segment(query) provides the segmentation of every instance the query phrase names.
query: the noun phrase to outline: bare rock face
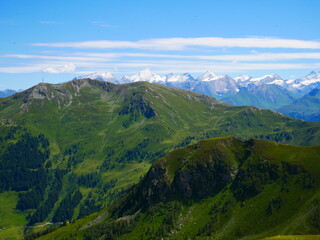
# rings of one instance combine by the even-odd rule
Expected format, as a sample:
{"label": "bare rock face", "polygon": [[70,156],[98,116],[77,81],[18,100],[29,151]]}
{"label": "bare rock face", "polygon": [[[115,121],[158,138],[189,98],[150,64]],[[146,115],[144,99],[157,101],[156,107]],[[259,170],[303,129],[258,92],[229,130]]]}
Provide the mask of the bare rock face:
{"label": "bare rock face", "polygon": [[49,99],[53,96],[49,93],[47,86],[44,84],[40,84],[33,88],[33,89],[30,95],[31,98],[38,99]]}
{"label": "bare rock face", "polygon": [[107,92],[109,92],[112,86],[112,84],[108,82],[99,81],[93,80],[86,78],[84,79],[74,80],[70,82],[72,87],[76,93],[79,93],[82,88],[87,87],[93,88],[95,87],[99,87],[96,89],[98,92],[98,89]]}
{"label": "bare rock face", "polygon": [[66,89],[60,84],[55,85],[51,85],[43,83],[41,83],[37,85],[24,92],[23,95],[16,97],[22,97],[23,99],[23,103],[21,107],[24,111],[28,111],[33,102],[36,102],[37,107],[40,107],[44,105],[44,101],[47,100],[54,104],[56,104],[61,108],[68,106],[72,103],[73,96],[71,92],[70,92]]}
{"label": "bare rock face", "polygon": [[33,87],[14,97],[15,98],[23,98],[21,109],[24,111],[28,111],[33,102],[38,107],[44,106],[44,101],[47,100],[52,104],[58,105],[59,109],[63,109],[69,106],[73,103],[73,99],[81,94],[80,92],[83,88],[88,87],[91,91],[95,92],[100,95],[101,98],[106,98],[111,90],[113,84],[107,82],[103,82],[89,79],[81,79],[77,80],[74,80],[68,83],[52,85],[52,84],[41,83]]}
{"label": "bare rock face", "polygon": [[237,172],[237,168],[228,165],[221,162],[217,164],[213,162],[205,165],[199,165],[195,168],[183,171],[178,174],[174,180],[172,188],[183,196],[184,199],[209,197],[207,196],[213,195],[221,190],[225,186],[233,181],[235,176],[234,172]]}

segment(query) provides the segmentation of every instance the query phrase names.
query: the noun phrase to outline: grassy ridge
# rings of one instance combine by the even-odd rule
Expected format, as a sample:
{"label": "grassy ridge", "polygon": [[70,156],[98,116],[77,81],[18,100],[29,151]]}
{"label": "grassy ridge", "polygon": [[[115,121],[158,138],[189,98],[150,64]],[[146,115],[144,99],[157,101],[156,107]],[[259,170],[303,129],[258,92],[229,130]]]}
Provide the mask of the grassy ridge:
{"label": "grassy ridge", "polygon": [[[76,239],[96,239],[100,238],[115,239],[242,239],[262,239],[266,237],[280,235],[306,235],[304,236],[283,236],[283,239],[307,239],[309,235],[319,235],[320,231],[319,223],[320,195],[320,168],[319,159],[320,147],[300,147],[259,140],[242,141],[231,137],[205,140],[196,144],[175,150],[157,161],[142,180],[125,195],[112,204],[107,210],[107,215],[95,224],[91,225],[88,220],[81,223],[77,222],[41,238],[42,239],[63,239],[67,232]],[[269,239],[282,239],[280,236]],[[309,239],[318,239],[314,236]]]}

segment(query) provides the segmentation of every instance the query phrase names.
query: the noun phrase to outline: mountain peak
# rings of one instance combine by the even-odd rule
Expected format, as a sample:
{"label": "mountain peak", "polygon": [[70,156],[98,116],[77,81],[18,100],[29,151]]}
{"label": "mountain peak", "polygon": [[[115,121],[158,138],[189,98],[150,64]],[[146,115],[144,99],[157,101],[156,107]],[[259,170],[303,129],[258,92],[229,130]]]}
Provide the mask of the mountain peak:
{"label": "mountain peak", "polygon": [[234,78],[236,81],[244,82],[249,80],[250,78],[251,80],[251,77],[247,75],[240,75],[242,76],[238,76]]}
{"label": "mountain peak", "polygon": [[170,83],[177,82],[184,82],[189,80],[193,81],[195,80],[191,74],[187,73],[185,73],[181,75],[176,75],[172,73],[166,75],[166,82],[172,82]]}
{"label": "mountain peak", "polygon": [[95,72],[91,74],[80,76],[73,79],[76,80],[85,78],[89,78],[95,80],[107,81],[113,83],[118,84],[127,83],[127,81],[123,81],[125,80],[119,78],[115,76],[110,72],[106,71],[107,72]]}
{"label": "mountain peak", "polygon": [[202,81],[213,81],[218,79],[222,76],[219,76],[215,74],[211,71],[207,70],[209,71],[207,71],[202,75],[198,76],[197,80]]}
{"label": "mountain peak", "polygon": [[129,76],[125,76],[121,79],[129,82],[145,81],[150,82],[164,82],[166,78],[167,77],[165,77],[158,75],[150,70],[149,68],[146,69],[141,71],[136,75]]}
{"label": "mountain peak", "polygon": [[138,75],[141,79],[146,79],[146,80],[150,78],[151,78],[156,75],[156,74],[152,72],[148,67],[147,69],[145,69],[139,72]]}
{"label": "mountain peak", "polygon": [[75,79],[87,78],[99,80],[106,80],[111,78],[115,78],[115,76],[113,76],[111,72],[94,72],[94,73],[82,76],[76,77]]}
{"label": "mountain peak", "polygon": [[213,71],[208,70],[202,75],[205,76],[218,76],[212,72]]}
{"label": "mountain peak", "polygon": [[316,75],[317,73],[315,71],[311,71],[307,76]]}
{"label": "mountain peak", "polygon": [[311,71],[308,75],[303,78],[306,79],[320,79],[320,72],[318,73],[314,72],[316,71]]}
{"label": "mountain peak", "polygon": [[279,75],[275,73],[275,74],[272,75],[273,78],[278,79],[282,79]]}
{"label": "mountain peak", "polygon": [[193,76],[189,73],[185,73],[181,75],[191,77]]}

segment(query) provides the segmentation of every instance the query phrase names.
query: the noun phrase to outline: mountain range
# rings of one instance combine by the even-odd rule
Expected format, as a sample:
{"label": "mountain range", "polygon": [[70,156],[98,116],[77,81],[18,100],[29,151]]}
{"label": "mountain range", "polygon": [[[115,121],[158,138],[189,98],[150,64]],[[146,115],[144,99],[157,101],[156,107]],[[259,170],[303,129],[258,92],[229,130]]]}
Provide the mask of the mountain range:
{"label": "mountain range", "polygon": [[[215,137],[234,136],[242,140],[253,138],[263,139],[292,144],[309,146],[320,144],[320,123],[297,120],[272,111],[254,107],[238,107],[223,103],[209,96],[144,81],[125,84],[116,84],[86,78],[55,85],[42,83],[9,97],[0,99],[0,202],[7,206],[0,218],[1,228],[18,231],[25,234],[24,225],[31,226],[37,223],[52,222],[56,223],[81,218],[99,210],[124,193],[146,173],[152,163],[170,151],[204,139]],[[0,237],[7,231],[0,231]]]}
{"label": "mountain range", "polygon": [[233,78],[227,75],[220,76],[208,71],[198,77],[194,77],[188,73],[178,75],[171,73],[164,76],[156,74],[146,68],[145,70],[141,71],[136,75],[128,76],[124,76],[120,78],[113,75],[109,72],[99,72],[75,78],[76,79],[88,78],[106,81],[118,84],[142,81],[147,81],[147,82],[163,84],[172,87],[176,87],[186,85],[187,90],[198,92],[203,94],[207,93],[207,94],[220,100],[228,95],[233,95],[238,93],[243,88],[253,88],[254,86],[269,85],[274,85],[279,86],[290,92],[296,97],[301,97],[309,92],[313,89],[320,87],[320,72],[317,73],[313,71],[306,76],[295,80],[286,80],[281,78],[278,74],[266,75],[262,77],[255,78],[245,75]]}
{"label": "mountain range", "polygon": [[[161,84],[171,87],[183,89],[207,95],[227,103],[238,106],[244,106],[248,105],[275,110],[285,114],[289,114],[289,116],[306,120],[320,121],[318,116],[320,112],[314,113],[313,111],[309,117],[307,110],[301,115],[298,108],[295,110],[296,103],[300,102],[299,107],[306,101],[301,100],[306,97],[313,89],[320,89],[320,73],[312,72],[304,77],[293,80],[288,80],[282,79],[278,74],[267,75],[258,78],[254,78],[246,75],[233,78],[227,75],[220,76],[208,71],[202,75],[195,77],[188,73],[177,75],[172,73],[165,76],[158,75],[147,69],[140,72],[136,75],[128,76],[124,76],[120,78],[113,76],[110,72],[100,73],[96,73],[76,78],[77,80],[84,77],[112,82],[117,84],[144,81]],[[290,112],[283,110],[290,107]],[[309,106],[303,106],[307,108]]]}

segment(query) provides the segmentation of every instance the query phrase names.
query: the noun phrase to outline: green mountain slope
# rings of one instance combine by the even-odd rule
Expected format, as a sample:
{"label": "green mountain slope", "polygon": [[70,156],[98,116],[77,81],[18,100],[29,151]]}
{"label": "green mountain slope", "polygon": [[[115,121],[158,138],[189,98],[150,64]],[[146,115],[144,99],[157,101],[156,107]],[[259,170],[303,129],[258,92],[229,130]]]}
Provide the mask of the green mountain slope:
{"label": "green mountain slope", "polygon": [[145,174],[153,161],[174,149],[205,138],[232,135],[242,139],[259,138],[300,145],[315,145],[320,143],[320,124],[295,120],[272,111],[251,107],[235,107],[220,102],[210,97],[182,90],[174,89],[160,85],[143,82],[119,85],[88,79],[81,79],[57,85],[40,84],[28,90],[0,100],[0,170],[6,178],[1,180],[1,192],[14,190],[20,194],[17,206],[23,216],[29,215],[27,220],[30,225],[40,222],[50,221],[57,222],[79,218],[101,209],[111,200],[122,194]]}
{"label": "green mountain slope", "polygon": [[221,138],[204,140],[196,144],[175,150],[154,163],[144,178],[127,193],[116,201],[105,211],[80,220],[41,238],[42,239],[62,239],[66,238],[83,239],[260,239],[271,236],[280,235],[311,235],[320,234],[319,218],[320,210],[320,147],[300,147],[259,140],[241,141],[232,137]]}
{"label": "green mountain slope", "polygon": [[285,114],[292,117],[309,121],[320,121],[320,89],[314,89],[308,94],[297,100],[295,103],[284,106],[278,109],[281,113]]}

